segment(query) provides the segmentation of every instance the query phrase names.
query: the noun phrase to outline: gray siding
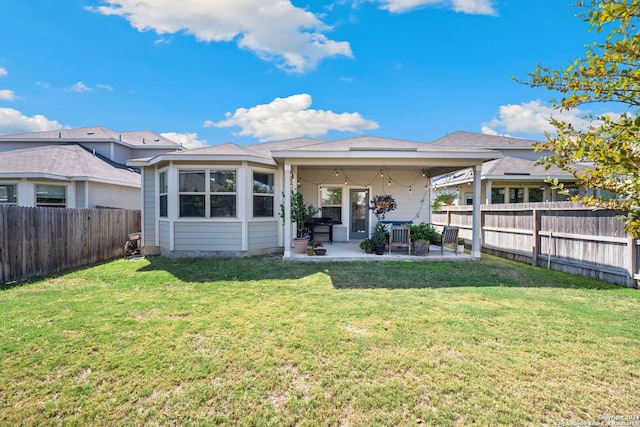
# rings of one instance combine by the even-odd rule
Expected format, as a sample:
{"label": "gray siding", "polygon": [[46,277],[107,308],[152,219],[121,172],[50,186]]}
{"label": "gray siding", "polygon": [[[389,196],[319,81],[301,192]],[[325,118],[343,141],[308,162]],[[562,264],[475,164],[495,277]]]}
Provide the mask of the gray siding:
{"label": "gray siding", "polygon": [[39,147],[51,145],[56,145],[52,143],[25,142],[16,142],[6,143],[2,142],[4,143],[0,143],[0,152],[7,151],[22,149],[26,149]]}
{"label": "gray siding", "polygon": [[242,226],[241,222],[234,223],[224,222],[175,222],[174,250],[179,251],[242,251]]}
{"label": "gray siding", "polygon": [[151,168],[146,168],[143,177],[144,181],[143,186],[144,191],[143,198],[143,231],[145,245],[152,246],[158,246],[155,236],[156,228],[156,206],[155,199],[156,189],[155,171]]}
{"label": "gray siding", "polygon": [[87,183],[85,182],[79,182],[79,181],[75,183],[75,207],[80,209],[85,208],[88,206],[86,204],[87,202],[85,195],[85,190]]}
{"label": "gray siding", "polygon": [[249,222],[248,226],[248,238],[249,250],[274,248],[278,247],[278,220],[272,221]]}
{"label": "gray siding", "polygon": [[133,150],[127,147],[122,146],[118,144],[114,144],[114,157],[112,160],[118,163],[122,164],[126,164],[126,161],[133,158]]}
{"label": "gray siding", "polygon": [[111,157],[110,143],[100,142],[93,143],[91,142],[83,142],[79,143],[90,150],[95,150],[96,153],[106,157],[110,159]]}
{"label": "gray siding", "polygon": [[169,251],[170,247],[170,222],[161,220],[159,223],[159,240],[158,244],[163,251]]}

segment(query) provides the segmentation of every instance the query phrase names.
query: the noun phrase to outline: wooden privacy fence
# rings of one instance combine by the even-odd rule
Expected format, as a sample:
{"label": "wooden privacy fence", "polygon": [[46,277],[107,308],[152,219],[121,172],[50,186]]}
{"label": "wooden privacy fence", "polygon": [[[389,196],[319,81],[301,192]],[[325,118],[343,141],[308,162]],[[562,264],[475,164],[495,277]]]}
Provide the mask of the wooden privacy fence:
{"label": "wooden privacy fence", "polygon": [[[619,212],[607,210],[594,210],[569,202],[505,204],[481,205],[481,245],[484,252],[544,267],[631,287],[636,286],[640,277],[640,272],[637,260],[640,255],[640,242],[625,232]],[[470,206],[446,207],[443,212],[433,214],[432,221],[437,226],[455,225],[460,227],[460,236],[471,242],[472,211]]]}
{"label": "wooden privacy fence", "polygon": [[123,249],[129,233],[140,231],[140,211],[113,209],[75,209],[41,208],[14,206],[0,206],[0,284],[20,280],[39,275],[48,274],[89,265],[123,256]]}

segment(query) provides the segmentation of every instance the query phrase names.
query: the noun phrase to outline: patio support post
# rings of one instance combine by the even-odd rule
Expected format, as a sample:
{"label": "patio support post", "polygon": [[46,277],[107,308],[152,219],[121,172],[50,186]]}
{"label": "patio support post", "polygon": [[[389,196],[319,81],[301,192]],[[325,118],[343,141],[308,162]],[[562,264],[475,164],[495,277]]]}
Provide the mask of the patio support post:
{"label": "patio support post", "polygon": [[481,196],[481,184],[482,164],[474,165],[473,184],[473,203],[472,226],[472,245],[471,254],[473,259],[480,259],[481,249],[481,229],[482,225],[481,220],[481,208],[480,210],[481,202],[480,200]]}
{"label": "patio support post", "polygon": [[489,180],[487,180],[485,184],[486,191],[485,200],[484,204],[490,204],[492,203],[491,196],[492,186],[492,182]]}
{"label": "patio support post", "polygon": [[292,171],[290,163],[285,163],[284,168],[284,195],[283,199],[284,209],[284,251],[283,258],[291,258],[291,244],[292,240],[291,231],[291,205],[290,201],[291,195],[291,175]]}

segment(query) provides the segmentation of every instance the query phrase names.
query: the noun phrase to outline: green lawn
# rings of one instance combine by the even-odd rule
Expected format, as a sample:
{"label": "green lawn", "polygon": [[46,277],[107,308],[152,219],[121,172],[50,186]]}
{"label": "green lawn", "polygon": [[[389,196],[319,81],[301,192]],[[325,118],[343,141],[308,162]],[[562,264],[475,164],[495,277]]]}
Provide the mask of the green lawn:
{"label": "green lawn", "polygon": [[551,425],[562,422],[601,422],[604,416],[640,415],[640,292],[483,255],[482,262],[394,263],[294,263],[272,258],[200,260],[120,260],[79,271],[4,288],[0,294],[0,425],[297,425],[304,426],[445,425]]}

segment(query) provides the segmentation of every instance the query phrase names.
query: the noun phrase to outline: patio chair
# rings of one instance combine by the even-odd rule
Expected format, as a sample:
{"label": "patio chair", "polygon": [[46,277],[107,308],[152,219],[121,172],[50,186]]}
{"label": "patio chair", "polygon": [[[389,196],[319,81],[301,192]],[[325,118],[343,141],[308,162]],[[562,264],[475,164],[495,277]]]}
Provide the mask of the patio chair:
{"label": "patio chair", "polygon": [[411,251],[410,227],[406,226],[401,226],[391,225],[389,231],[389,254],[391,254],[392,248],[407,248],[409,256]]}
{"label": "patio chair", "polygon": [[449,226],[445,226],[442,231],[440,244],[441,248],[441,255],[443,255],[445,246],[452,245],[454,251],[456,255],[458,254],[457,249],[457,241],[458,237],[459,227]]}

